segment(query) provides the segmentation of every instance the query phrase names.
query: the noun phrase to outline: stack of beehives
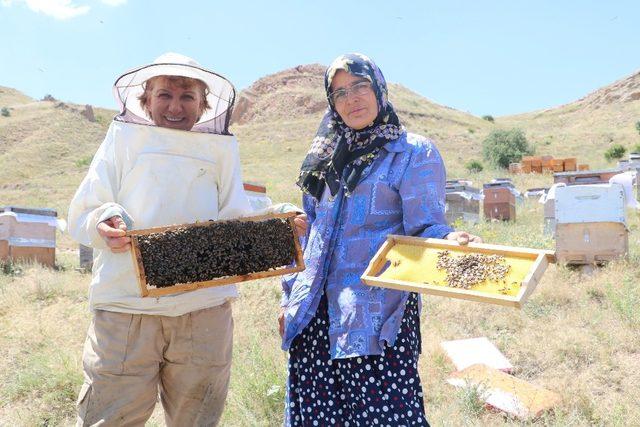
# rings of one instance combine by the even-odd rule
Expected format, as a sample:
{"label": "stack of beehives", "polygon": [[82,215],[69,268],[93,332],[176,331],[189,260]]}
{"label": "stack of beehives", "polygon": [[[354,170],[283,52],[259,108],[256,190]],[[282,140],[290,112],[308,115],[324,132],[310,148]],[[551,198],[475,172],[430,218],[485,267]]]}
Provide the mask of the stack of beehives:
{"label": "stack of beehives", "polygon": [[582,170],[588,170],[588,165],[584,164],[578,165],[576,157],[564,158],[553,158],[553,156],[526,156],[522,158],[521,163],[511,163],[509,169],[511,173],[549,173]]}
{"label": "stack of beehives", "polygon": [[0,209],[0,260],[29,260],[53,267],[55,263],[55,245],[57,218],[57,211],[50,209],[17,207],[13,206],[8,206]]}

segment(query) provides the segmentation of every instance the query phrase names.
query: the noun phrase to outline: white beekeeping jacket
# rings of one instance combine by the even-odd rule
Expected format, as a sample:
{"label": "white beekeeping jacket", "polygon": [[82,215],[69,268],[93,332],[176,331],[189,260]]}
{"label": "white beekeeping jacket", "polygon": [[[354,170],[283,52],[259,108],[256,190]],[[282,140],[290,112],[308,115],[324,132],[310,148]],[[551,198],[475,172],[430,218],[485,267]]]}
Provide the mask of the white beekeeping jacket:
{"label": "white beekeeping jacket", "polygon": [[218,305],[238,295],[234,285],[209,288],[156,298],[141,298],[131,253],[112,253],[98,233],[96,227],[98,223],[114,215],[121,215],[132,229],[138,229],[199,221],[235,218],[251,214],[251,208],[243,189],[237,139],[232,135],[191,132],[133,123],[113,121],[108,131],[71,203],[69,211],[69,232],[80,243],[93,247],[96,251],[89,301],[92,310],[100,309],[119,312],[174,316]]}

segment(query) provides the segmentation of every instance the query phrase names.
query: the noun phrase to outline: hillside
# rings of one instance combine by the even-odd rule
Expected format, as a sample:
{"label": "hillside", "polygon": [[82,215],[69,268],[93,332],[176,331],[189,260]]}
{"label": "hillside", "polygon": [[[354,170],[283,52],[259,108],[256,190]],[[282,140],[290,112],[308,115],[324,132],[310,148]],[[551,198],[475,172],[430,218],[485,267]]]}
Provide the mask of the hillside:
{"label": "hillside", "polygon": [[612,144],[621,144],[629,150],[640,142],[635,123],[640,120],[640,71],[597,90],[574,102],[550,109],[497,118],[496,125],[508,127],[517,126],[525,130],[528,138],[537,144],[537,152],[541,154],[549,154],[559,157],[572,155],[579,157],[579,162],[590,164],[592,169],[610,167],[614,165],[605,161],[603,154]]}

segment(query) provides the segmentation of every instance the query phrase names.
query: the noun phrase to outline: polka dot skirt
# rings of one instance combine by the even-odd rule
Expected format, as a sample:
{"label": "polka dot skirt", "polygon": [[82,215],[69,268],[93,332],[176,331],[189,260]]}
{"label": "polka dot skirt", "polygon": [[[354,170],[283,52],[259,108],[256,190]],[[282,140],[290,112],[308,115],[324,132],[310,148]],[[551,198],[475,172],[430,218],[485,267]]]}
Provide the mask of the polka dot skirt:
{"label": "polka dot skirt", "polygon": [[329,354],[329,324],[326,296],[323,296],[315,316],[298,337],[292,343],[288,365],[289,375],[287,386],[285,416],[285,426],[428,426],[424,411],[423,395],[417,367],[421,344],[418,309],[418,294],[411,292],[394,347],[386,347],[383,354],[331,360]]}

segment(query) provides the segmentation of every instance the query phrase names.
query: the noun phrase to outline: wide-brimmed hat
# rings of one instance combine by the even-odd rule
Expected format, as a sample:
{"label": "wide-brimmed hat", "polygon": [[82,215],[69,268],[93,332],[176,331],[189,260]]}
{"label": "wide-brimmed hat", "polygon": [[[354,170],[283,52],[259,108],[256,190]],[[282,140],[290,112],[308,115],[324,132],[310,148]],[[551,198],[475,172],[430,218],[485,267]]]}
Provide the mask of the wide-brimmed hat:
{"label": "wide-brimmed hat", "polygon": [[165,53],[159,57],[151,64],[139,67],[126,72],[117,79],[113,87],[114,96],[120,105],[121,113],[115,119],[123,121],[142,124],[154,124],[141,106],[138,98],[144,91],[144,83],[150,78],[163,75],[187,77],[200,80],[208,86],[209,92],[207,96],[207,100],[211,108],[206,110],[191,131],[224,134],[228,134],[228,127],[232,112],[236,94],[234,86],[224,77],[203,67],[193,59],[177,53]]}

